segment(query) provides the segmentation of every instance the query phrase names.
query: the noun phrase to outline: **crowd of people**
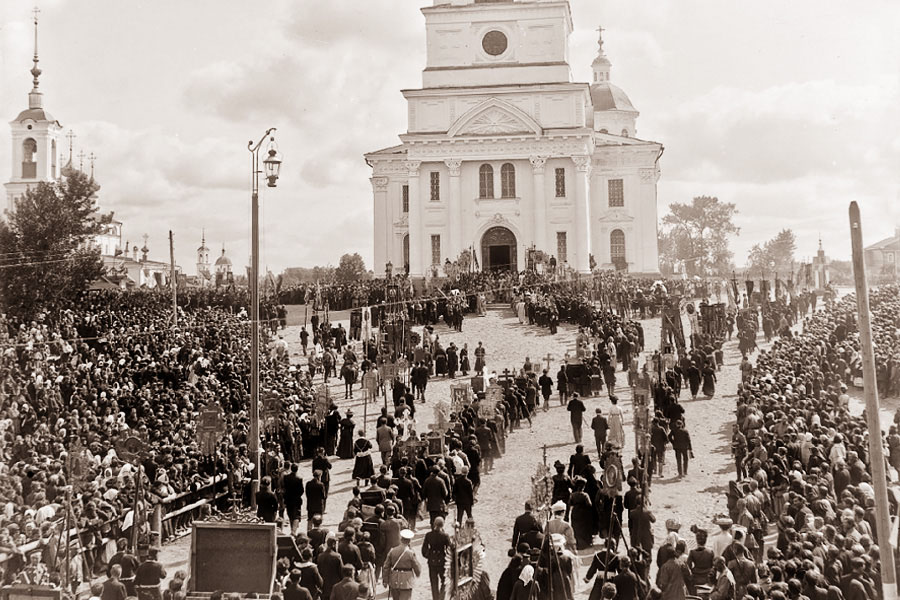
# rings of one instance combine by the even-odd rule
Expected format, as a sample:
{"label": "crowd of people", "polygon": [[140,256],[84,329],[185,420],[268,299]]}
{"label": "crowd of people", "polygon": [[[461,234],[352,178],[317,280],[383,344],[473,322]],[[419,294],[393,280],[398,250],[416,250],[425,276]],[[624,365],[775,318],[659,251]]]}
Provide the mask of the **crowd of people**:
{"label": "crowd of people", "polygon": [[[242,293],[201,291],[180,295],[178,327],[172,327],[170,299],[152,292],[90,293],[74,307],[47,309],[30,317],[4,316],[0,328],[0,553],[5,554],[3,581],[79,583],[115,565],[121,539],[144,538],[153,546],[146,517],[154,505],[208,485],[217,474],[225,474],[233,504],[246,503],[252,464],[248,453],[249,325]],[[878,582],[878,565],[863,422],[848,415],[846,389],[860,374],[853,305],[847,298],[807,318],[800,336],[790,330],[813,303],[799,298],[760,304],[763,331],[771,321],[772,348],[750,364],[757,345],[740,347],[745,351],[734,450],[739,479],[732,487],[733,513],[716,521],[735,524],[731,545],[740,538],[758,574],[771,579],[763,593],[790,595],[791,578],[805,584],[815,574],[850,596],[844,579],[862,559],[864,576]],[[419,437],[412,417],[430,376],[490,371],[483,348],[469,348],[442,347],[434,335],[419,345],[431,362],[410,351],[408,365],[428,368],[393,387],[395,414],[383,411],[374,445],[356,432],[352,412],[342,415],[333,401],[320,413],[314,380],[318,373],[291,364],[278,330],[285,325],[283,308],[266,305],[273,318],[264,330],[261,387],[278,399],[278,409],[265,426],[262,474],[280,512],[299,524],[300,510],[284,483],[300,461],[311,458],[314,477],[302,487],[310,524],[325,511],[330,481],[331,457],[352,459],[359,490],[339,531],[349,545],[373,546],[371,593],[397,538],[381,539],[381,523],[395,520],[401,531],[415,529],[422,509],[439,539],[449,502],[455,502],[458,522],[471,517],[480,479],[503,450],[506,436],[548,404],[554,380],[528,359],[517,378],[503,378],[504,398],[491,416],[480,413],[478,402],[451,417],[444,458],[405,453],[406,441]],[[596,467],[574,457],[553,505],[571,519],[572,540],[555,537],[536,547],[514,544],[521,574],[532,568],[529,582],[556,589],[550,564],[599,536],[607,540],[596,570],[607,584],[622,572],[648,584],[651,516],[641,500],[645,484],[665,463],[666,443],[673,445],[679,474],[687,474],[691,447],[679,400],[682,388],[714,394],[715,373],[722,365],[720,341],[692,335],[693,349],[677,360],[665,348],[640,369],[638,358],[644,345],[642,325],[629,317],[654,311],[639,300],[660,295],[658,283],[613,276],[602,280],[621,297],[605,304],[597,296],[604,285],[483,274],[457,296],[459,312],[479,312],[487,300],[509,302],[523,322],[555,329],[562,320],[581,326],[573,376],[557,373],[555,385],[570,412],[577,443],[585,420],[578,394],[595,394],[604,383],[613,402],[618,367],[628,372],[628,385],[659,372],[650,457],[622,475],[630,490],[621,494],[604,493],[600,472],[620,459],[615,410],[590,420],[600,460]],[[895,392],[900,369],[897,287],[886,287],[872,294],[880,388]],[[345,333],[325,322],[313,330],[313,342],[337,356],[367,372],[380,360],[373,343],[357,355]],[[211,451],[199,445],[196,424],[201,410],[214,404],[222,407],[224,436]],[[735,308],[731,315],[740,340],[756,336],[761,321],[756,307]],[[806,565],[832,550],[843,568],[838,576]],[[779,553],[761,551],[766,522],[779,523]],[[128,436],[142,440],[139,460],[121,458],[119,448]],[[617,536],[627,523],[634,553],[619,556]],[[900,466],[900,439],[895,430],[886,440],[893,466]],[[741,557],[728,555],[724,567],[710,572],[736,574]],[[67,522],[79,530],[68,553],[62,532]],[[330,546],[324,538],[309,546],[311,561]],[[385,498],[373,505],[365,490],[381,487]],[[286,590],[296,575],[288,565],[283,573]],[[383,458],[377,473],[371,458],[377,447]],[[673,539],[674,559],[689,561]],[[127,569],[119,576],[126,586],[134,582]],[[489,283],[501,284],[484,298]]]}

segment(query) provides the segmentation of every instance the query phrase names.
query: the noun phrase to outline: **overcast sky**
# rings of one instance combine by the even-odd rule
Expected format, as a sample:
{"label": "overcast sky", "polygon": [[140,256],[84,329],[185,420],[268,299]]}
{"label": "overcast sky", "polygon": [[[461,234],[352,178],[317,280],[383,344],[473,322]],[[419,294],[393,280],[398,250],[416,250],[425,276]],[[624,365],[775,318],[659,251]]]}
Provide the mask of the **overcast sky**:
{"label": "overcast sky", "polygon": [[[102,209],[116,211],[132,244],[148,232],[152,258],[167,260],[167,229],[175,231],[177,259],[191,274],[202,227],[215,257],[224,242],[238,269],[249,261],[249,141],[274,126],[284,163],[278,189],[262,191],[262,263],[278,273],[283,267],[335,263],[343,252],[360,252],[372,269],[372,193],[363,153],[397,143],[406,126],[406,106],[399,89],[420,87],[424,56],[424,19],[418,9],[430,0],[278,0],[262,3],[233,0],[5,0],[0,3],[0,113],[7,122],[27,106],[32,52],[31,10],[36,1],[41,10],[40,53],[45,109],[76,134],[75,151],[95,152]],[[847,205],[851,199],[861,201],[866,244],[890,235],[900,222],[900,46],[897,41],[900,2],[873,0],[852,4],[812,1],[645,0],[571,0],[575,30],[569,41],[575,80],[589,81],[598,25],[602,24],[614,83],[624,88],[639,111],[638,136],[665,144],[659,188],[659,217],[669,204],[708,194],[738,205],[741,234],[731,242],[737,264],[743,264],[750,246],[789,226],[798,234],[798,257],[813,255],[820,231],[829,255],[848,257]],[[0,174],[9,177],[9,131],[0,125]]]}

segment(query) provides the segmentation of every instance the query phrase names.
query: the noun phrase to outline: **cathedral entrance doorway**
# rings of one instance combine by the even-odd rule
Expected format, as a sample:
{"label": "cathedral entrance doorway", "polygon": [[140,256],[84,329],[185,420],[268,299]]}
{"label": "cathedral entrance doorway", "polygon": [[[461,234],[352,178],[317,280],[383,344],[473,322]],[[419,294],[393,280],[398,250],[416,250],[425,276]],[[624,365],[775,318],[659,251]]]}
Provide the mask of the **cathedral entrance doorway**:
{"label": "cathedral entrance doorway", "polygon": [[483,270],[498,271],[512,271],[517,272],[517,242],[514,233],[505,227],[496,226],[487,230],[484,234],[481,241],[482,259],[484,263]]}

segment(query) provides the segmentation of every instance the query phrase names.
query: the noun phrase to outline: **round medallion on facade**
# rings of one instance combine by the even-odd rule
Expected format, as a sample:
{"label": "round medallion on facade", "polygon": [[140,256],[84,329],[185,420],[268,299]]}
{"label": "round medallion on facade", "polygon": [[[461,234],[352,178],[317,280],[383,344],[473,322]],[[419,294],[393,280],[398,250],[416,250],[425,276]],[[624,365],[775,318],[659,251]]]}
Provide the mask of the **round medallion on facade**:
{"label": "round medallion on facade", "polygon": [[482,40],[482,46],[485,52],[492,56],[498,56],[504,53],[508,46],[508,41],[506,36],[503,32],[496,30],[492,30],[485,34]]}

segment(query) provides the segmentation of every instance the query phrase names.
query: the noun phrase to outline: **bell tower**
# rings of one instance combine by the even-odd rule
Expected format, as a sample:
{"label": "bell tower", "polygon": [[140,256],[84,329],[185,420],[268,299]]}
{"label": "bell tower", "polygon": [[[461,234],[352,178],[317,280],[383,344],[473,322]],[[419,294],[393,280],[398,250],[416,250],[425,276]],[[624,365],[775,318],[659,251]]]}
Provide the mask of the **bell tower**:
{"label": "bell tower", "polygon": [[42,94],[39,89],[39,78],[42,72],[39,67],[38,46],[38,15],[40,11],[35,7],[33,20],[34,26],[34,45],[33,66],[30,72],[33,78],[33,87],[28,96],[28,109],[24,110],[10,123],[11,135],[11,165],[10,178],[5,185],[7,196],[7,208],[11,213],[15,208],[16,199],[24,195],[30,187],[40,182],[55,182],[60,178],[59,141],[62,128],[59,122],[44,109]]}

